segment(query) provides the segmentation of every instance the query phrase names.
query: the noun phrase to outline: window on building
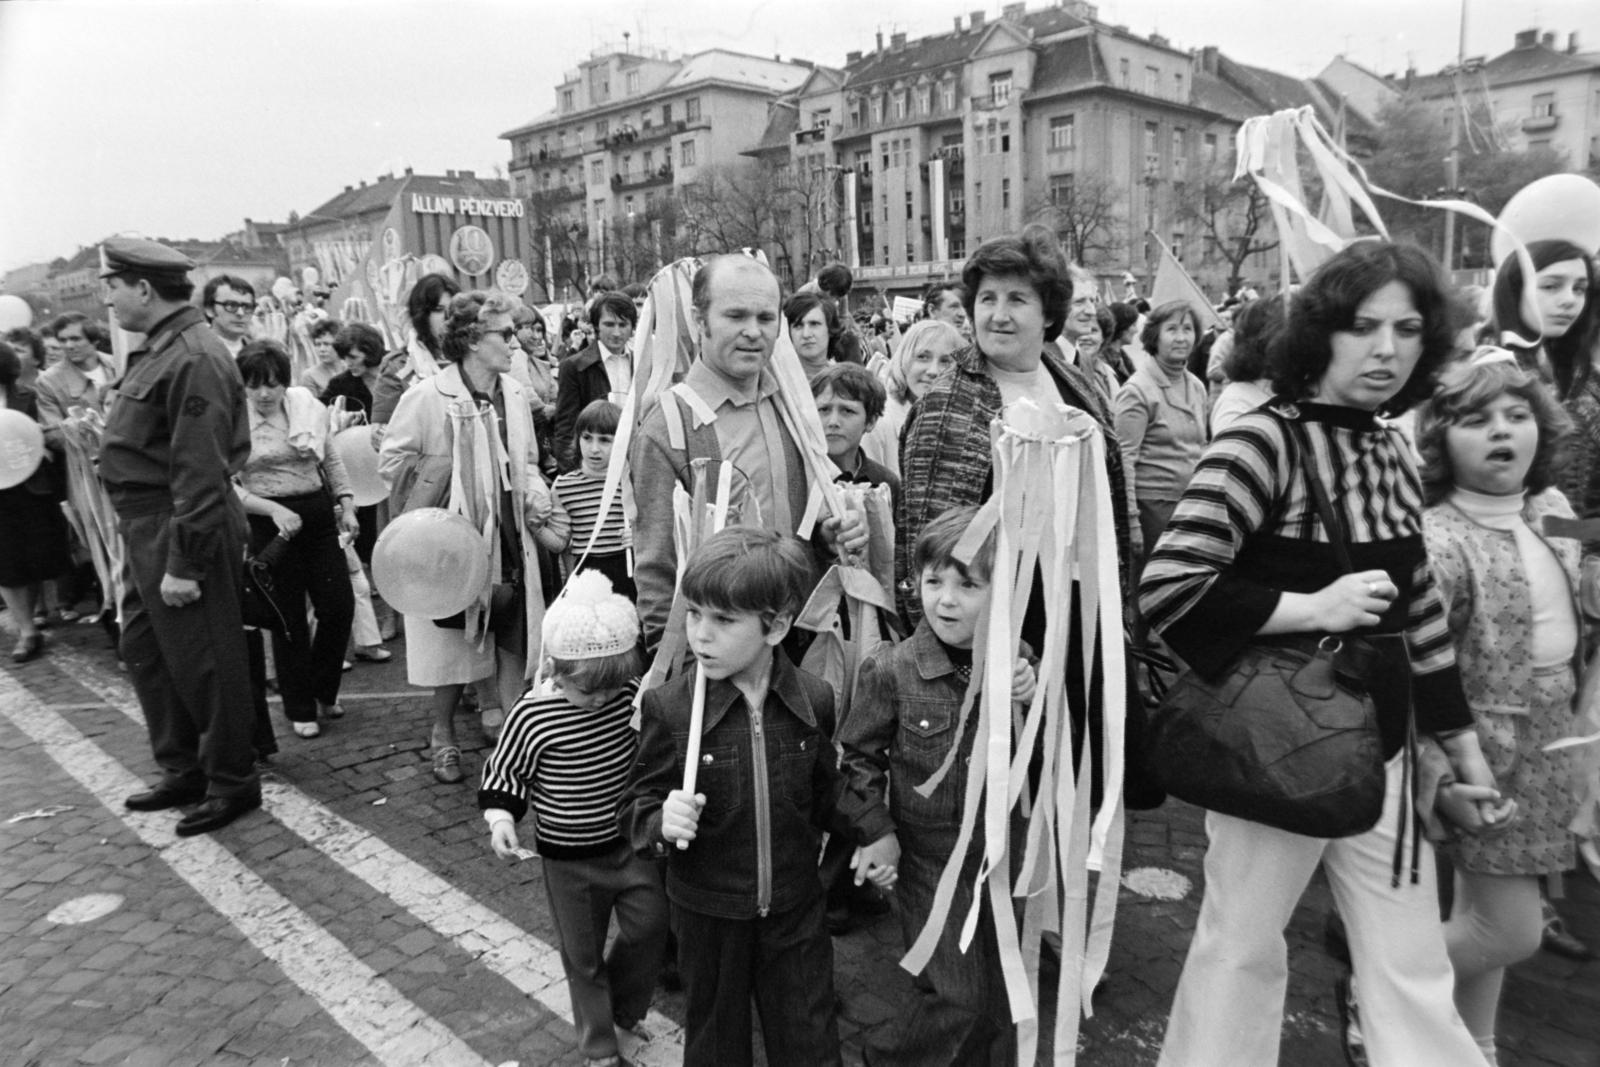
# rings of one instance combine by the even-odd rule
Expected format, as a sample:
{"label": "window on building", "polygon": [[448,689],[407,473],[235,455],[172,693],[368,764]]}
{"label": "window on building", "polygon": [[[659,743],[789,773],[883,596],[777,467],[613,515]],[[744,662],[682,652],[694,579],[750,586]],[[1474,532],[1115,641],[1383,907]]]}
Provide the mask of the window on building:
{"label": "window on building", "polygon": [[680,165],[684,167],[691,167],[696,165],[696,142],[693,140],[686,140],[680,143]]}
{"label": "window on building", "polygon": [[887,223],[889,220],[889,200],[887,192],[880,195],[881,211],[882,222]]}
{"label": "window on building", "polygon": [[608,135],[609,129],[608,120],[601,119],[595,123],[595,134],[597,143],[603,142]]}
{"label": "window on building", "polygon": [[905,194],[905,216],[908,221],[914,218],[914,193],[908,189]]}
{"label": "window on building", "polygon": [[987,129],[987,152],[992,155],[998,152],[998,134],[997,123],[991,120]]}
{"label": "window on building", "polygon": [[1009,210],[1011,203],[1011,178],[1003,178],[1001,182],[1002,204],[1002,210]]}
{"label": "window on building", "polygon": [[940,86],[940,106],[942,111],[949,113],[956,111],[956,83],[952,80],[948,80]]}
{"label": "window on building", "polygon": [[882,95],[874,95],[870,101],[871,124],[878,125],[884,121],[884,103]]}
{"label": "window on building", "polygon": [[883,245],[882,248],[883,263],[887,266],[890,262],[890,250],[888,245]]}
{"label": "window on building", "polygon": [[593,160],[591,166],[591,180],[593,184],[603,184],[605,179],[604,174],[604,164],[602,160]]}
{"label": "window on building", "polygon": [[812,115],[812,128],[825,128],[831,124],[831,109],[825,109],[815,110]]}
{"label": "window on building", "polygon": [[631,155],[624,155],[621,160],[620,165],[620,172],[624,180],[630,180],[632,176],[632,159]]}
{"label": "window on building", "polygon": [[887,139],[880,143],[881,155],[881,170],[887,172],[890,167],[890,143]]}
{"label": "window on building", "polygon": [[995,72],[989,75],[989,94],[991,103],[998,106],[1008,103],[1011,95],[1013,80],[1011,71]]}
{"label": "window on building", "polygon": [[915,262],[916,259],[914,241],[908,241],[906,245],[906,262],[909,263]]}
{"label": "window on building", "polygon": [[601,198],[596,198],[593,202],[593,216],[594,220],[597,224],[602,221],[604,214],[604,210],[606,201]]}
{"label": "window on building", "polygon": [[560,91],[561,112],[569,112],[573,110],[575,105],[575,90],[570,88],[565,88]]}
{"label": "window on building", "polygon": [[907,91],[902,89],[894,92],[892,98],[892,114],[894,119],[903,121],[907,116]]}
{"label": "window on building", "polygon": [[1159,128],[1157,123],[1147,121],[1144,132],[1144,147],[1146,171],[1153,172],[1159,165],[1159,149],[1158,144]]}
{"label": "window on building", "polygon": [[1184,76],[1182,72],[1176,72],[1174,75],[1174,93],[1175,99],[1182,101],[1186,99],[1185,94]]}
{"label": "window on building", "polygon": [[624,197],[624,210],[627,215],[631,217],[635,214],[634,198],[631,194]]}
{"label": "window on building", "polygon": [[892,167],[896,169],[900,168],[902,164],[901,145],[900,139],[896,138],[889,141],[890,151],[885,160],[885,169]]}
{"label": "window on building", "polygon": [[548,170],[541,173],[541,188],[547,190],[551,187],[552,174]]}
{"label": "window on building", "polygon": [[642,158],[643,170],[645,175],[649,176],[655,173],[654,153],[653,150],[644,150]]}
{"label": "window on building", "polygon": [[1186,139],[1186,131],[1182,128],[1173,128],[1171,141],[1174,177],[1180,178],[1184,175],[1187,164],[1185,143]]}
{"label": "window on building", "polygon": [[953,260],[960,260],[965,258],[965,250],[966,244],[964,235],[951,235],[948,240],[948,255]]}
{"label": "window on building", "polygon": [[1010,135],[1010,126],[1009,122],[1001,122],[999,127],[1000,131],[1000,151],[1003,153],[1009,153],[1011,140]]}
{"label": "window on building", "polygon": [[1554,93],[1540,93],[1533,96],[1532,111],[1532,117],[1537,118],[1554,117]]}
{"label": "window on building", "polygon": [[1069,174],[1054,175],[1049,178],[1048,193],[1049,203],[1053,206],[1065,207],[1072,203],[1073,198],[1075,175]]}
{"label": "window on building", "polygon": [[636,70],[626,72],[625,81],[625,91],[629,94],[638,94],[640,87],[640,72]]}
{"label": "window on building", "polygon": [[645,212],[648,215],[654,209],[655,194],[653,190],[645,192],[643,201]]}
{"label": "window on building", "polygon": [[960,214],[964,212],[965,206],[965,193],[964,186],[958,182],[949,186],[949,209],[952,214]]}
{"label": "window on building", "polygon": [[983,207],[983,187],[982,182],[974,182],[974,207],[976,212],[981,214]]}
{"label": "window on building", "polygon": [[861,100],[853,100],[849,102],[848,121],[850,129],[856,129],[860,127],[861,123]]}
{"label": "window on building", "polygon": [[916,93],[916,111],[921,114],[925,115],[931,113],[932,107],[932,91],[930,86],[923,86],[918,89]]}
{"label": "window on building", "polygon": [[685,100],[685,115],[686,121],[695,122],[701,120],[701,102],[699,97],[691,97]]}
{"label": "window on building", "polygon": [[1209,170],[1215,165],[1217,158],[1217,139],[1216,134],[1204,134],[1202,149],[1204,166]]}
{"label": "window on building", "polygon": [[662,121],[663,125],[670,125],[672,121],[672,105],[668,103],[662,105],[661,109]]}
{"label": "window on building", "polygon": [[1051,151],[1059,151],[1072,150],[1075,146],[1075,115],[1066,115],[1051,117],[1049,128],[1049,143]]}
{"label": "window on building", "polygon": [[1174,257],[1181,265],[1185,261],[1185,234],[1181,231],[1174,231],[1171,235],[1170,247]]}
{"label": "window on building", "polygon": [[1159,78],[1160,73],[1158,68],[1154,67],[1146,67],[1144,77],[1144,93],[1154,96],[1158,94]]}
{"label": "window on building", "polygon": [[1131,88],[1131,64],[1128,58],[1119,58],[1118,75],[1118,83],[1121,88]]}

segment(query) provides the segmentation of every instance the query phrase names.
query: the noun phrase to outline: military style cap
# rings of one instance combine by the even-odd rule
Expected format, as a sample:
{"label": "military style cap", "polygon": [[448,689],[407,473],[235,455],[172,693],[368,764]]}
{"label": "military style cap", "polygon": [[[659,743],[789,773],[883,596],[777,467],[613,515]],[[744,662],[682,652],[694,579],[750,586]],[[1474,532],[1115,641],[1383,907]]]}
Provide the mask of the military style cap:
{"label": "military style cap", "polygon": [[188,256],[156,241],[137,238],[111,238],[102,243],[102,267],[98,275],[103,278],[130,272],[145,274],[185,274],[197,266]]}

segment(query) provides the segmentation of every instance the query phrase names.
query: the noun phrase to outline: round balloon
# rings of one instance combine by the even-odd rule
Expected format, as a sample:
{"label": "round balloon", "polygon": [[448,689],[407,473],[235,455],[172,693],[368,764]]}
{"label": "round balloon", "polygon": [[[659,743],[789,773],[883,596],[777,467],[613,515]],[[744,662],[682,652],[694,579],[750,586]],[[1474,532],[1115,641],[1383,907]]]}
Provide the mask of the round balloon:
{"label": "round balloon", "polygon": [[464,611],[488,581],[489,555],[482,538],[465,517],[441,508],[420,508],[401,515],[390,522],[375,545],[372,558],[373,580],[384,600],[402,613],[429,619],[445,618]]}
{"label": "round balloon", "polygon": [[0,409],[0,489],[11,488],[27,480],[41,464],[44,453],[44,439],[39,425],[24,413],[9,409]]}
{"label": "round balloon", "polygon": [[13,294],[2,294],[0,298],[0,331],[29,327],[33,320],[33,312],[31,306],[22,298]]}
{"label": "round balloon", "polygon": [[[1525,244],[1548,239],[1566,240],[1593,255],[1600,251],[1600,185],[1580,174],[1562,173],[1535,180],[1513,195],[1499,215],[1500,224]],[[1506,234],[1497,229],[1492,236],[1492,253],[1495,265],[1500,268],[1514,252],[1513,244]]]}
{"label": "round balloon", "polygon": [[387,489],[379,473],[378,456],[371,443],[372,427],[359,425],[349,427],[335,435],[334,446],[344,464],[356,504],[360,508],[378,503],[387,497]]}

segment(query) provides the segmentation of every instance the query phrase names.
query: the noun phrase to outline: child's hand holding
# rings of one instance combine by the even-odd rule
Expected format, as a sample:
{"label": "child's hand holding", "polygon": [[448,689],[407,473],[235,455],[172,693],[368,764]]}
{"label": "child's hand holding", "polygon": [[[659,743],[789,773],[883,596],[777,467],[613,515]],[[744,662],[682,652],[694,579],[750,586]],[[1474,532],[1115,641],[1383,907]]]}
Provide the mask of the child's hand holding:
{"label": "child's hand holding", "polygon": [[536,853],[532,850],[521,847],[515,825],[510,819],[501,819],[491,824],[491,845],[496,855],[504,859],[527,859],[536,857]]}
{"label": "child's hand holding", "polygon": [[691,795],[680,789],[675,789],[669,793],[662,806],[662,834],[665,840],[675,843],[679,849],[686,849],[696,835],[699,815],[703,809],[706,797],[702,794]]}
{"label": "child's hand holding", "polygon": [[1025,706],[1030,705],[1035,695],[1036,685],[1036,677],[1033,667],[1025,658],[1018,657],[1015,663],[1012,676],[1012,700]]}
{"label": "child's hand holding", "polygon": [[1459,781],[1440,786],[1435,804],[1437,811],[1448,821],[1462,831],[1473,834],[1496,833],[1508,828],[1516,810],[1516,800],[1502,797],[1496,788],[1473,785]]}
{"label": "child's hand holding", "polygon": [[851,868],[856,871],[855,884],[860,886],[864,879],[869,879],[881,890],[892,890],[897,880],[897,866],[901,851],[895,834],[891,832],[871,843],[857,848],[851,860]]}

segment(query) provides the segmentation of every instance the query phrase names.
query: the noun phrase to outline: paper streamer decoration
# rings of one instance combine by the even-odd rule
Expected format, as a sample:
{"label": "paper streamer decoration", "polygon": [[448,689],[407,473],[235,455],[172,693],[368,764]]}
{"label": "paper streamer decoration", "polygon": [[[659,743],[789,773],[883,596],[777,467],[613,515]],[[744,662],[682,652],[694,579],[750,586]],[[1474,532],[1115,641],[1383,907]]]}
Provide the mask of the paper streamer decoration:
{"label": "paper streamer decoration", "polygon": [[60,425],[65,450],[68,485],[67,502],[62,506],[81,540],[89,549],[92,562],[103,591],[102,608],[115,611],[120,625],[124,589],[123,570],[126,548],[119,530],[116,514],[103,482],[99,478],[97,464],[105,423],[102,415],[93,409],[75,406],[69,409],[68,416]]}
{"label": "paper streamer decoration", "polygon": [[[947,921],[970,843],[982,843],[982,859],[973,885],[973,907],[960,920],[962,950],[971,944],[987,893],[1012,1015],[1018,1026],[1019,1063],[1033,1064],[1037,1052],[1039,945],[1045,933],[1059,934],[1061,946],[1054,1042],[1056,1064],[1074,1064],[1081,1016],[1093,1013],[1090,998],[1108,958],[1119,886],[1123,837],[1122,783],[1126,663],[1113,504],[1105,463],[1107,441],[1094,420],[1063,405],[1047,412],[1023,400],[1007,407],[993,425],[994,492],[956,548],[957,557],[969,560],[991,532],[996,540],[991,605],[979,625],[972,674],[954,736],[964,736],[972,712],[978,715],[977,737],[966,773],[963,812],[957,842],[937,885],[930,918],[901,965],[917,974],[929,961]],[[1079,699],[1087,705],[1098,631],[1104,726],[1100,749],[1073,752],[1066,674],[1067,644],[1076,630],[1087,668]],[[1033,590],[1037,563],[1047,621],[1034,698],[1026,710],[1012,705],[1011,677],[1024,612]],[[1013,882],[1010,830],[1014,817],[1026,823],[1024,851]],[[959,746],[953,746],[944,764],[917,790],[927,796],[954,768]],[[1105,787],[1101,809],[1092,815],[1087,784],[1097,764]],[[1088,881],[1092,868],[1100,871],[1091,906]],[[1030,762],[1040,765],[1037,788],[1030,791]],[[1073,583],[1079,592],[1079,615],[1071,616]],[[1020,932],[1012,900],[1021,900]]]}

